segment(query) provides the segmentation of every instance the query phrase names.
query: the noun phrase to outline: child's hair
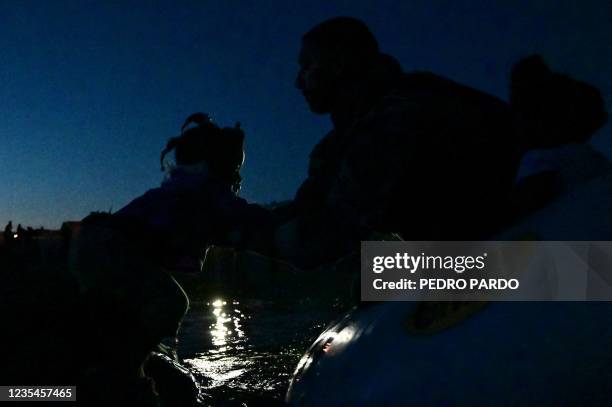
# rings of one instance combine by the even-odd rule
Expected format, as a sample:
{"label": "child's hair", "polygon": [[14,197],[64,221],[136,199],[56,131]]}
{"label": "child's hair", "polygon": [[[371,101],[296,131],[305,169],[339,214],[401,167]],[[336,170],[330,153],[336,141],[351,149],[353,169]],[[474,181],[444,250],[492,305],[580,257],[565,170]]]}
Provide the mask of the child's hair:
{"label": "child's hair", "polygon": [[[189,116],[181,128],[181,135],[170,139],[161,154],[162,172],[164,169],[163,162],[165,155],[174,149],[176,165],[190,165],[205,162],[211,173],[216,177],[230,184],[235,192],[240,189],[241,178],[239,172],[244,160],[244,133],[237,122],[234,128],[227,127],[221,128],[213,122],[208,114],[196,113]],[[184,130],[190,123],[196,123],[195,127]]]}

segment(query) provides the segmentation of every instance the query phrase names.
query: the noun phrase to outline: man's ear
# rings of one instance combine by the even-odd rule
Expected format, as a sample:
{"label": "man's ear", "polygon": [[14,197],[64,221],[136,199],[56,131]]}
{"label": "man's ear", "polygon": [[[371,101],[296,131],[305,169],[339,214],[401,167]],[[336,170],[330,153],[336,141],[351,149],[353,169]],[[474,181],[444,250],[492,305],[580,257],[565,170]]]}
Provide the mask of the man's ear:
{"label": "man's ear", "polygon": [[332,73],[336,76],[340,76],[341,75],[346,71],[347,65],[347,59],[340,55],[336,55],[338,56],[333,57],[330,62],[330,69]]}
{"label": "man's ear", "polygon": [[325,71],[334,76],[338,76],[344,73],[347,67],[347,59],[341,49],[327,49],[321,52],[316,60],[319,65],[324,68]]}

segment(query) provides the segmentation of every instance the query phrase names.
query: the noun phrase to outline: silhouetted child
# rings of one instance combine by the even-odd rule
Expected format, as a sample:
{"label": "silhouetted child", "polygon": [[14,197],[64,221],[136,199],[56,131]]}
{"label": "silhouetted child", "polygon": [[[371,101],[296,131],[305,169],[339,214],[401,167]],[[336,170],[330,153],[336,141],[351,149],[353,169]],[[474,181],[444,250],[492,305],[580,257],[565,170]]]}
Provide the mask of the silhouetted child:
{"label": "silhouetted child", "polygon": [[[270,223],[270,213],[259,206],[250,204],[237,196],[241,181],[240,170],[244,160],[244,134],[239,125],[232,128],[219,128],[206,114],[196,114],[188,117],[180,136],[170,139],[161,156],[163,170],[165,154],[175,150],[176,165],[169,169],[167,178],[160,187],[151,189],[114,214],[94,213],[83,220],[80,233],[71,255],[72,268],[78,279],[90,318],[99,320],[92,328],[91,337],[98,343],[117,343],[121,349],[100,347],[99,352],[89,356],[87,363],[96,367],[94,377],[85,379],[88,384],[123,377],[134,377],[148,354],[164,337],[174,337],[188,306],[188,300],[182,289],[167,272],[186,259],[196,260],[204,255],[208,246],[214,243],[237,246],[254,234],[265,233]],[[195,127],[184,130],[190,123],[196,123]]]}

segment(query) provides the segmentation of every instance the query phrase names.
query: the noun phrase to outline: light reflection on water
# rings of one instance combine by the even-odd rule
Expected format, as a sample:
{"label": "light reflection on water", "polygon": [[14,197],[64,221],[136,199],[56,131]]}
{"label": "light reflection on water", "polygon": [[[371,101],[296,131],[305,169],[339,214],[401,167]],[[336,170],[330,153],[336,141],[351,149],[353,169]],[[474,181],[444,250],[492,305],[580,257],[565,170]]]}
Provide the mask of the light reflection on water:
{"label": "light reflection on water", "polygon": [[240,304],[236,301],[231,303],[229,308],[227,301],[217,299],[207,305],[213,316],[213,321],[208,327],[211,338],[212,347],[206,352],[196,354],[195,358],[185,360],[197,373],[205,377],[208,381],[205,387],[218,387],[233,379],[237,378],[247,371],[247,367],[251,364],[249,360],[244,360],[240,355],[232,356],[234,350],[238,351],[244,349],[243,345],[246,340],[245,334],[241,327],[241,319],[246,316],[236,307]]}
{"label": "light reflection on water", "polygon": [[292,307],[288,309],[255,301],[232,301],[216,298],[203,308],[191,310],[184,320],[179,336],[179,355],[200,381],[204,392],[215,394],[223,399],[226,395],[239,393],[246,398],[263,397],[278,401],[282,399],[291,375],[303,353],[335,313],[330,313],[329,309],[324,311],[302,310]]}

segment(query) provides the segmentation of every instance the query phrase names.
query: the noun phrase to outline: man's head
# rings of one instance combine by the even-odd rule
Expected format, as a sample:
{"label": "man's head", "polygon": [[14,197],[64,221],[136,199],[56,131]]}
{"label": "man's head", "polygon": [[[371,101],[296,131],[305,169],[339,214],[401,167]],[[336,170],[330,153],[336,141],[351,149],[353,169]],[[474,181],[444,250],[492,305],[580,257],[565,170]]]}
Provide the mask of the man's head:
{"label": "man's head", "polygon": [[321,23],[313,28],[303,36],[299,60],[300,69],[295,84],[297,89],[301,91],[313,112],[318,113],[329,113],[336,103],[341,87],[367,70],[380,56],[377,42],[373,35],[364,23],[356,19],[348,17],[336,17]]}

